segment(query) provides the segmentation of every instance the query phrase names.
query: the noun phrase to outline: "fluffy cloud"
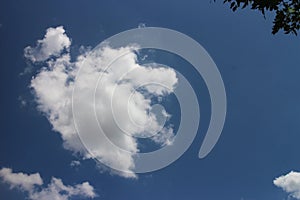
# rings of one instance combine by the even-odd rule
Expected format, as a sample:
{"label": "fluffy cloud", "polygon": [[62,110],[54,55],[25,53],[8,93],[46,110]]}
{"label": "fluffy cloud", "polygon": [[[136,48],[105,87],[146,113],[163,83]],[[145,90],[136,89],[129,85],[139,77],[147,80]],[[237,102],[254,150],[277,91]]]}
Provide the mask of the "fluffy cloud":
{"label": "fluffy cloud", "polygon": [[67,36],[63,27],[61,26],[60,26],[56,28],[48,28],[44,37],[42,40],[38,40],[37,43],[36,47],[32,47],[28,46],[24,50],[25,57],[29,59],[33,62],[45,61],[46,60],[51,56],[59,56],[62,51],[69,48],[71,44],[71,41]]}
{"label": "fluffy cloud", "polygon": [[7,183],[12,187],[10,188],[14,188],[16,187],[26,191],[31,191],[37,185],[42,185],[43,183],[43,181],[39,174],[37,173],[29,175],[22,173],[13,173],[11,168],[4,168],[0,170],[0,176],[3,180],[3,181]]}
{"label": "fluffy cloud", "polygon": [[[46,115],[54,130],[60,133],[64,142],[64,147],[76,153],[78,153],[84,158],[98,158],[103,164],[116,166],[120,171],[118,174],[125,177],[137,177],[133,172],[135,166],[134,161],[134,157],[139,151],[137,137],[149,137],[158,144],[171,145],[174,134],[172,127],[163,127],[164,123],[153,111],[152,101],[148,98],[150,94],[154,96],[162,96],[167,95],[173,91],[178,81],[174,70],[153,64],[146,67],[138,64],[136,52],[138,48],[137,46],[129,46],[117,49],[107,46],[91,51],[87,51],[77,57],[76,62],[71,62],[70,53],[61,51],[64,47],[69,47],[69,42],[68,45],[56,45],[62,47],[53,51],[47,51],[47,55],[41,48],[42,52],[35,51],[35,55],[46,55],[50,57],[53,55],[57,56],[44,62],[44,66],[36,76],[32,78],[31,87],[35,94],[39,110]],[[80,126],[80,131],[82,134],[89,133],[95,133],[97,138],[90,137],[90,142],[99,141],[93,148],[93,155],[87,153],[81,142],[75,130],[74,119],[72,111],[72,95],[74,86],[77,94],[76,98],[76,109],[86,111],[81,113],[76,119],[82,123],[75,125]],[[99,120],[102,128],[109,139],[119,147],[129,152],[129,154],[120,149],[112,149],[104,142],[104,138],[98,134],[99,128],[95,120],[95,116],[88,113],[92,111],[94,97],[96,98],[95,113]],[[45,43],[49,31],[58,30],[60,37],[52,37],[51,40],[58,39],[57,44],[66,44],[61,41],[70,41],[64,33],[61,26],[57,28],[49,28],[43,40],[37,42],[38,44]],[[25,51],[25,56],[33,61],[40,61],[43,59],[34,59],[30,56],[26,56],[26,48]],[[162,115],[169,118],[169,114],[164,111]],[[95,87],[100,76],[101,79],[97,87]],[[113,114],[110,106],[113,102]],[[81,76],[75,76],[79,71]],[[61,55],[57,55],[59,51]]]}
{"label": "fluffy cloud", "polygon": [[67,200],[71,198],[69,197],[75,196],[89,198],[93,198],[97,196],[95,192],[93,187],[87,182],[73,186],[64,185],[61,179],[53,177],[51,181],[47,186],[43,186],[43,181],[39,173],[31,174],[18,173],[14,173],[11,168],[2,168],[0,171],[0,178],[12,188],[16,188],[21,190],[27,193],[29,199],[34,200]]}
{"label": "fluffy cloud", "polygon": [[75,196],[79,196],[88,198],[92,198],[96,197],[96,195],[94,191],[94,188],[87,182],[83,182],[82,184],[78,184],[74,186],[68,186],[64,185],[61,179],[56,178],[52,178],[51,183],[45,188],[44,188],[40,191],[28,191],[29,193],[29,198],[33,200],[67,200],[71,198],[69,197]]}
{"label": "fluffy cloud", "polygon": [[299,199],[300,199],[300,172],[296,172],[292,171],[291,172],[285,175],[283,175],[275,179],[273,182],[276,186],[282,188],[285,192],[290,193],[288,194],[294,198]]}

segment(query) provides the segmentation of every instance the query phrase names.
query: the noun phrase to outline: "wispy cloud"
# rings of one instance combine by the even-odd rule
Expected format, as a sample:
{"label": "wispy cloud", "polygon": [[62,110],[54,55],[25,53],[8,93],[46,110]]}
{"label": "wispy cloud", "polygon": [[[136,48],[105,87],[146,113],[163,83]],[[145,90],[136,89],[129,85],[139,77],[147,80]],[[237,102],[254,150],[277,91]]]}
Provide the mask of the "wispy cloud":
{"label": "wispy cloud", "polygon": [[70,166],[72,167],[76,167],[81,165],[80,161],[76,160],[72,160],[74,161],[71,161]]}
{"label": "wispy cloud", "polygon": [[8,184],[11,189],[17,189],[21,191],[25,192],[30,200],[67,200],[74,196],[82,197],[87,198],[93,198],[97,196],[94,190],[93,186],[90,185],[89,182],[85,182],[72,186],[64,184],[61,179],[52,177],[51,181],[46,187],[43,183],[43,181],[39,173],[30,174],[26,174],[21,172],[15,173],[9,168],[2,168],[0,171],[0,177],[4,183]]}

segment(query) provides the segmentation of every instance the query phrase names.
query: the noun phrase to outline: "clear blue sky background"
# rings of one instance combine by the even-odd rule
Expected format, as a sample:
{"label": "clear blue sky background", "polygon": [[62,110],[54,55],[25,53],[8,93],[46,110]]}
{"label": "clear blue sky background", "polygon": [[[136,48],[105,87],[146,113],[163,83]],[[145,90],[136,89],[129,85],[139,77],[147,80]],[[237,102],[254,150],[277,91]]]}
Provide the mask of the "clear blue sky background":
{"label": "clear blue sky background", "polygon": [[[146,1],[137,0],[129,1],[114,0],[64,1],[59,0],[43,1],[11,1],[0,1],[0,86],[1,90],[0,105],[1,128],[0,135],[0,167],[9,167],[27,173],[39,172],[47,183],[53,176],[62,178],[66,184],[71,184],[88,181],[95,187],[100,199],[110,200],[125,199],[151,200],[156,199],[187,200],[218,200],[222,199],[235,200],[282,200],[288,195],[273,185],[273,179],[292,170],[300,171],[300,125],[299,121],[300,117],[300,37],[280,33],[274,36],[271,34],[272,16],[268,14],[266,21],[258,12],[247,10],[235,13],[229,10],[228,5],[223,5],[222,1],[213,2],[209,0],[179,1],[162,1],[158,0]],[[75,159],[70,152],[63,149],[60,135],[52,132],[51,127],[46,118],[36,111],[34,103],[30,103],[25,107],[20,106],[19,96],[34,102],[28,87],[31,76],[19,76],[27,65],[23,57],[23,49],[43,36],[47,28],[63,25],[72,41],[72,51],[76,52],[81,45],[95,47],[98,43],[115,34],[125,30],[137,27],[139,23],[144,23],[148,26],[165,27],[185,33],[203,45],[217,64],[224,80],[228,98],[228,113],[223,133],[214,150],[204,160],[199,160],[197,156],[209,118],[209,98],[204,84],[200,77],[192,77],[191,82],[199,88],[200,103],[204,104],[200,131],[193,144],[181,158],[166,168],[152,173],[140,175],[137,181],[101,173],[96,169],[93,161],[85,161],[76,169],[70,167],[70,162]],[[0,199],[12,200],[25,198],[24,193],[9,189],[6,184],[0,184]],[[184,73],[192,75],[191,70]]]}

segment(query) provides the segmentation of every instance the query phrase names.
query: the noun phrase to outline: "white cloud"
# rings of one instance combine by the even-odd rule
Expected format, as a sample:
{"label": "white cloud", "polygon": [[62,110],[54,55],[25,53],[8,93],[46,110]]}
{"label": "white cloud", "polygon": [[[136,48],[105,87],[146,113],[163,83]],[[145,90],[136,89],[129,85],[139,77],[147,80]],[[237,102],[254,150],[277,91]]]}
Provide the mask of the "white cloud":
{"label": "white cloud", "polygon": [[19,96],[18,99],[19,102],[21,107],[25,107],[28,103],[26,99],[22,96]]}
{"label": "white cloud", "polygon": [[144,23],[139,23],[138,28],[145,28],[146,26],[146,24]]}
{"label": "white cloud", "polygon": [[285,175],[283,175],[275,179],[273,182],[276,186],[281,188],[286,192],[292,197],[298,199],[300,199],[300,172],[296,172],[292,171],[291,172]]}
{"label": "white cloud", "polygon": [[28,191],[33,190],[36,185],[42,185],[43,183],[43,181],[38,173],[33,174],[29,175],[22,173],[13,173],[11,168],[2,168],[0,171],[0,176],[3,180],[5,182],[9,184],[11,188],[19,188],[23,190]]}
{"label": "white cloud", "polygon": [[[175,71],[170,68],[161,67],[156,65],[146,67],[137,63],[136,46],[132,46],[116,49],[107,46],[93,51],[88,51],[78,56],[76,62],[71,62],[69,53],[62,54],[55,59],[51,59],[45,62],[45,67],[31,80],[31,87],[35,94],[39,110],[46,115],[54,130],[60,133],[64,142],[64,147],[83,156],[84,159],[97,157],[105,164],[112,164],[120,169],[119,175],[126,177],[136,177],[132,170],[134,169],[134,155],[139,152],[137,139],[131,136],[139,136],[148,137],[153,135],[161,130],[161,134],[152,138],[156,143],[171,145],[174,134],[172,128],[165,127],[162,129],[160,121],[155,114],[151,112],[152,106],[150,101],[143,92],[135,89],[145,82],[150,84],[143,86],[143,90],[156,96],[161,96],[166,95],[173,91],[177,83],[177,79]],[[93,151],[94,157],[87,153],[81,143],[75,130],[72,111],[72,92],[75,84],[77,90],[80,95],[76,109],[83,110],[92,106],[95,86],[100,75],[102,78],[96,90],[96,113],[100,120],[102,128],[110,139],[120,147],[129,151],[131,155],[117,149],[111,149],[100,139]],[[94,117],[84,113],[79,118],[83,125],[81,132],[86,133],[92,132],[97,133],[99,130],[97,124],[93,123]],[[112,115],[110,108],[110,102],[117,100],[114,109],[115,116]],[[75,77],[79,69],[81,74],[80,78]],[[104,68],[109,65],[111,60],[115,60],[108,69]],[[51,30],[57,30],[58,28],[49,28],[47,33]],[[126,131],[127,135],[120,130],[120,127]],[[163,115],[170,117],[166,111]],[[34,52],[38,55],[45,53]],[[113,169],[110,173],[117,173]],[[91,142],[95,139],[91,137]],[[119,81],[122,77],[123,81]],[[154,85],[150,83],[158,83]]]}
{"label": "white cloud", "polygon": [[29,59],[33,62],[46,61],[49,57],[54,56],[59,56],[62,51],[69,48],[71,44],[71,41],[65,33],[64,27],[60,26],[59,27],[53,28],[48,28],[44,37],[42,40],[38,40],[37,43],[36,47],[32,47],[28,46],[24,50],[25,57]]}
{"label": "white cloud", "polygon": [[76,160],[72,160],[74,161],[71,161],[70,166],[72,167],[76,167],[80,165],[81,165],[80,161]]}
{"label": "white cloud", "polygon": [[70,186],[64,185],[61,179],[56,178],[52,178],[51,183],[45,188],[44,188],[40,191],[29,191],[29,198],[33,200],[67,200],[71,198],[69,197],[75,196],[79,196],[88,198],[92,198],[96,197],[96,195],[94,191],[94,188],[87,182],[83,182],[82,184],[78,184],[74,186]]}
{"label": "white cloud", "polygon": [[174,140],[174,137],[173,128],[169,128],[171,127],[167,128],[163,128],[158,134],[154,135],[152,139],[154,139],[152,140],[159,144],[166,145],[172,145]]}
{"label": "white cloud", "polygon": [[15,173],[9,168],[2,168],[0,171],[0,177],[3,181],[9,185],[11,189],[16,188],[21,190],[27,193],[28,199],[33,200],[67,200],[74,196],[79,196],[87,198],[93,198],[97,196],[94,190],[93,186],[90,185],[89,182],[85,182],[72,186],[64,185],[61,179],[56,178],[52,176],[51,183],[46,186],[47,187],[43,186],[43,181],[39,173],[31,174],[25,174],[21,172],[19,173]]}

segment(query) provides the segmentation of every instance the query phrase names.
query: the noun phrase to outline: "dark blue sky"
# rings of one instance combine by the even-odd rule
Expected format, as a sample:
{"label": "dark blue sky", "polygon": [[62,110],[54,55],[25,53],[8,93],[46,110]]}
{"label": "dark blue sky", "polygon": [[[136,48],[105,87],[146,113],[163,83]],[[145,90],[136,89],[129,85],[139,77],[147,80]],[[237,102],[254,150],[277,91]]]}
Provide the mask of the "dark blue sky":
{"label": "dark blue sky", "polygon": [[[299,75],[300,71],[300,41],[298,36],[280,34],[271,35],[272,15],[268,14],[266,20],[259,13],[248,10],[232,13],[229,8],[220,1],[215,2],[205,1],[132,1],[62,1],[54,0],[45,2],[41,1],[18,1],[12,0],[0,2],[0,70],[1,104],[0,167],[8,167],[28,173],[39,172],[47,183],[53,176],[62,178],[66,184],[72,184],[88,180],[95,188],[101,199],[113,200],[120,199],[169,199],[176,200],[187,199],[192,200],[196,199],[215,200],[225,199],[264,200],[268,199],[277,200],[286,198],[288,195],[272,184],[274,179],[293,170],[300,171],[300,122],[300,83]],[[209,117],[203,117],[198,135],[193,144],[181,158],[167,168],[151,173],[139,175],[139,179],[133,180],[98,172],[93,161],[83,161],[81,166],[75,169],[70,167],[70,162],[75,159],[72,153],[63,148],[60,135],[51,131],[51,126],[43,115],[36,110],[33,98],[28,87],[32,75],[19,75],[27,65],[23,56],[23,49],[43,36],[47,28],[63,25],[72,42],[71,52],[76,53],[81,45],[94,47],[103,40],[122,31],[137,27],[139,23],[144,23],[148,26],[163,27],[177,30],[190,36],[204,46],[216,63],[223,78],[227,93],[228,107],[226,122],[221,138],[209,156],[202,160],[197,157]],[[198,94],[204,106],[202,116],[209,113],[207,91],[200,77],[192,77],[191,82],[200,90]],[[25,199],[25,195],[15,190],[10,190],[6,184],[0,184],[0,199]],[[20,104],[20,96],[30,103],[23,108]],[[192,71],[186,71],[186,75],[192,75]]]}

